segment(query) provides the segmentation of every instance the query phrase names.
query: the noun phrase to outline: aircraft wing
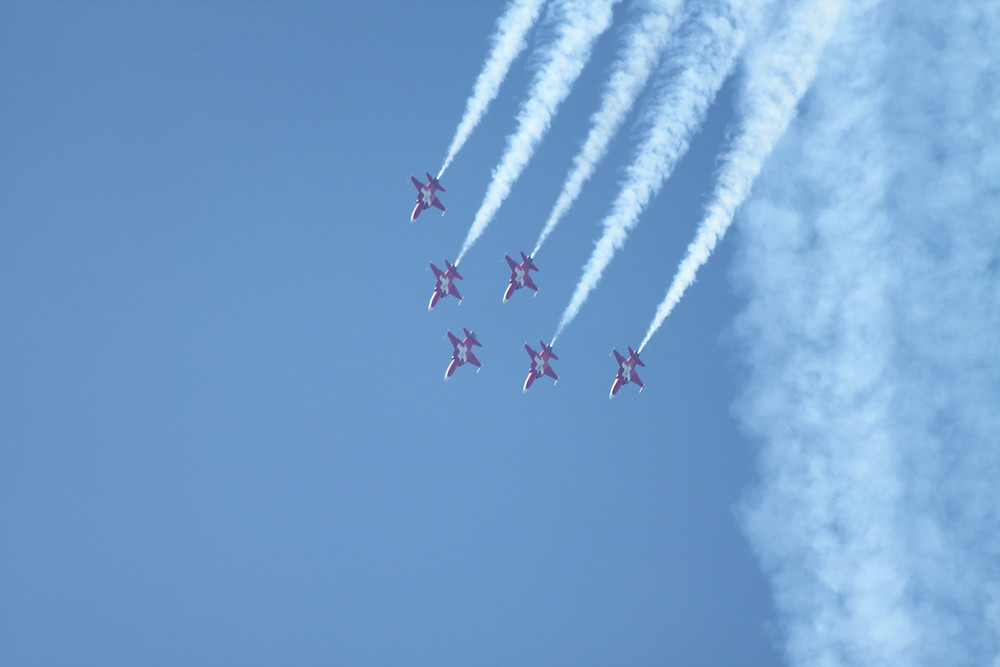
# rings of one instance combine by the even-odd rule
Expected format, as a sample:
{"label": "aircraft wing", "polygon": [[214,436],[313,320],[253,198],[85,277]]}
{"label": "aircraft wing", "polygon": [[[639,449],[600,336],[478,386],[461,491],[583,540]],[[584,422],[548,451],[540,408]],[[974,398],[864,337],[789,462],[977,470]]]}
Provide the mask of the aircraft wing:
{"label": "aircraft wing", "polygon": [[411,180],[417,189],[419,194],[420,193],[422,188],[422,184],[414,177],[411,174]]}
{"label": "aircraft wing", "polygon": [[457,348],[457,347],[461,342],[456,336],[449,331],[448,330],[447,335],[448,337],[453,346]]}
{"label": "aircraft wing", "polygon": [[553,379],[557,381],[559,379],[556,373],[552,369],[550,365],[546,363],[544,366],[544,374],[549,376],[553,378]]}
{"label": "aircraft wing", "polygon": [[505,259],[509,265],[512,272],[515,271],[518,266],[508,255],[505,255]]}
{"label": "aircraft wing", "polygon": [[538,290],[537,286],[534,283],[528,273],[524,273],[524,280],[525,286],[537,292]]}
{"label": "aircraft wing", "polygon": [[533,361],[539,355],[527,344],[525,344],[524,347],[528,354],[529,354]]}
{"label": "aircraft wing", "polygon": [[643,383],[635,371],[634,368],[631,374],[631,382],[637,385],[641,388],[645,385]]}
{"label": "aircraft wing", "polygon": [[436,196],[432,196],[431,201],[432,206],[436,207],[444,212],[446,210],[445,207]]}
{"label": "aircraft wing", "polygon": [[454,295],[459,301],[463,301],[463,297],[455,286],[454,282],[452,282],[450,289],[450,293]]}
{"label": "aircraft wing", "polygon": [[613,353],[619,366],[621,367],[625,361],[625,358],[613,348]]}
{"label": "aircraft wing", "polygon": [[430,268],[431,268],[436,278],[439,278],[442,274],[441,270],[439,269],[431,262],[430,264]]}
{"label": "aircraft wing", "polygon": [[477,367],[481,368],[481,364],[479,361],[471,351],[466,353],[466,358],[467,362]]}

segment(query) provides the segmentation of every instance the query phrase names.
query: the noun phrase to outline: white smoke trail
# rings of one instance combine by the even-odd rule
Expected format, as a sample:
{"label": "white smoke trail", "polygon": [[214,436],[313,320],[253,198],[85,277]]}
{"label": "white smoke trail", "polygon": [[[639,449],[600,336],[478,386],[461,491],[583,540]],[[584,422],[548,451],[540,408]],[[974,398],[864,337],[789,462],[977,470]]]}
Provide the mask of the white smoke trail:
{"label": "white smoke trail", "polygon": [[691,137],[703,120],[708,108],[724,82],[745,40],[746,5],[754,2],[731,1],[719,3],[721,8],[705,7],[690,18],[681,28],[682,37],[665,62],[677,70],[672,80],[661,90],[647,116],[649,127],[626,174],[625,183],[603,223],[604,231],[589,259],[553,337],[553,342],[577,314],[591,291],[597,284],[615,252],[623,245],[628,232],[635,224],[653,194],[657,192],[687,148]]}
{"label": "white smoke trail", "polygon": [[455,263],[457,265],[486,228],[533,154],[536,147],[547,131],[560,103],[565,99],[589,58],[594,41],[611,25],[612,7],[620,0],[563,0],[555,6],[558,24],[556,39],[543,49],[540,68],[533,81],[528,97],[519,111],[517,129],[508,138],[505,152],[493,173],[493,177]]}
{"label": "white smoke trail", "polygon": [[497,95],[500,87],[513,61],[526,47],[526,36],[537,19],[546,0],[512,0],[503,14],[497,21],[497,30],[493,38],[493,47],[474,86],[473,92],[467,102],[465,112],[459,124],[437,178],[440,179],[458,152],[467,140],[485,113],[489,105]]}
{"label": "white smoke trail", "polygon": [[612,73],[605,87],[600,108],[591,118],[592,126],[583,146],[574,159],[574,163],[531,255],[536,256],[543,243],[580,194],[582,188],[606,153],[609,144],[656,65],[673,29],[683,0],[654,0],[636,26],[629,34],[625,45],[612,68]]}
{"label": "white smoke trail", "polygon": [[764,169],[741,219],[735,279],[748,304],[737,325],[750,376],[735,414],[761,443],[760,482],[741,507],[744,529],[772,583],[787,662],[794,665],[1000,665],[1000,501],[996,490],[1000,472],[1000,105],[995,104],[1000,81],[1000,4],[969,0],[941,3],[859,0],[846,4],[805,105]]}
{"label": "white smoke trail", "polygon": [[741,105],[742,118],[738,135],[723,160],[716,187],[696,236],[688,248],[638,350],[642,351],[695,279],[698,270],[708,259],[718,242],[726,232],[737,209],[745,199],[764,162],[796,113],[799,101],[815,75],[821,53],[833,30],[840,8],[840,0],[807,0],[793,7],[788,21],[774,38],[768,39],[751,50],[745,61]]}

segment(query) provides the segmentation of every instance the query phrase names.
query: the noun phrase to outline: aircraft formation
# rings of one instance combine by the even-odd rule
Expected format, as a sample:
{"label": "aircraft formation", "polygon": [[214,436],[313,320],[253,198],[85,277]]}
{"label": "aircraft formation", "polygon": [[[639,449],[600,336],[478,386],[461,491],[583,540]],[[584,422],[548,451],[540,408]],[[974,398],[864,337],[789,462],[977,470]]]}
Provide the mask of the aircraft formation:
{"label": "aircraft formation", "polygon": [[[820,53],[836,22],[837,12],[824,3],[822,13],[793,3],[769,13],[766,2],[731,3],[712,0],[654,0],[632,14],[620,32],[620,42],[588,130],[531,253],[521,253],[521,261],[504,256],[511,272],[503,297],[504,303],[525,286],[537,294],[535,257],[554,228],[567,213],[607,152],[610,142],[634,107],[640,106],[629,166],[624,167],[618,192],[598,228],[602,230],[549,343],[537,355],[529,348],[532,368],[524,388],[545,373],[556,379],[548,362],[556,358],[551,347],[581,309],[626,238],[666,180],[670,178],[727,79],[742,64],[740,93],[745,104],[721,159],[721,166],[693,241],[689,245],[641,343],[625,357],[612,349],[619,366],[610,394],[613,398],[626,383],[644,387],[636,372],[641,352],[675,307],[732,222],[762,166],[797,111],[797,107],[814,74]],[[439,180],[487,111],[515,58],[530,42],[526,36],[539,19],[547,25],[531,59],[534,73],[492,177],[458,254],[440,270],[432,264],[436,282],[429,308],[449,294],[462,299],[453,282],[461,278],[456,268],[486,229],[525,168],[591,56],[595,44],[614,22],[616,0],[510,0],[497,24],[497,32],[437,177],[426,172],[426,182],[410,177],[418,192],[411,222],[430,206],[446,210],[437,194],[445,192]],[[749,45],[750,27],[766,20],[771,23],[760,39]]]}
{"label": "aircraft formation", "polygon": [[[503,295],[502,303],[506,303],[518,289],[528,288],[537,296],[538,288],[529,273],[539,271],[531,256],[521,251],[521,263],[507,255],[503,256],[511,271],[508,285]],[[461,365],[470,364],[481,370],[482,364],[472,352],[472,347],[483,347],[473,332],[463,327],[464,338],[460,339],[449,330],[446,335],[453,347],[452,357],[443,380],[448,380]],[[556,384],[559,378],[549,362],[559,358],[552,350],[552,345],[539,340],[541,350],[536,352],[527,342],[524,347],[530,358],[530,366],[522,390],[525,394],[535,381],[543,376],[550,376]],[[455,285],[454,280],[463,280],[455,265],[446,259],[444,271],[431,262],[430,267],[435,277],[435,284],[428,306],[428,312],[432,311],[441,299],[453,295],[461,305],[463,298]],[[436,178],[426,173],[428,181],[425,185],[414,177],[410,177],[418,191],[418,197],[411,216],[411,223],[426,209],[432,206],[445,212],[445,207],[435,194],[446,191]],[[635,371],[636,366],[644,366],[637,353],[628,346],[629,358],[625,358],[614,349],[613,354],[620,365],[609,397],[613,398],[624,384],[633,383],[642,388],[643,384]]]}
{"label": "aircraft formation", "polygon": [[[612,349],[619,366],[610,396],[615,396],[625,384],[643,385],[636,372],[640,354],[680,300],[727,231],[774,147],[798,112],[798,105],[814,77],[822,51],[838,20],[838,3],[805,3],[719,2],[715,0],[657,0],[639,5],[619,32],[620,43],[588,129],[533,250],[518,260],[504,256],[512,272],[502,300],[506,302],[521,288],[538,289],[530,272],[538,271],[534,258],[557,224],[567,213],[608,152],[609,144],[635,106],[638,112],[629,165],[623,167],[618,192],[598,228],[602,229],[550,341],[537,356],[530,349],[532,369],[525,390],[538,377],[536,360],[542,356],[542,375],[552,355],[552,346],[578,313],[655,195],[674,172],[725,83],[739,69],[738,116],[720,158],[715,181],[693,239],[688,246],[640,344],[625,357]],[[526,36],[541,19],[547,27],[534,43],[533,75],[516,117],[516,122],[458,254],[443,272],[432,265],[437,282],[430,306],[451,293],[461,302],[453,280],[462,278],[455,269],[486,229],[525,168],[591,56],[595,44],[613,24],[617,0],[510,0],[497,24],[492,46],[470,95],[440,171],[423,182],[410,176],[418,195],[411,222],[428,207],[444,209],[440,179],[489,108],[515,58],[532,42]]]}

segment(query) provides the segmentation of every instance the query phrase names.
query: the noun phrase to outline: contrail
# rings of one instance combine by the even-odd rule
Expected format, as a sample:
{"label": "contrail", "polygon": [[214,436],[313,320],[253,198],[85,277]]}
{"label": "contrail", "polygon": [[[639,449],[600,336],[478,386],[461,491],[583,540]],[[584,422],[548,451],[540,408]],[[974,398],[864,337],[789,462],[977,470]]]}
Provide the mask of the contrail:
{"label": "contrail", "polygon": [[606,153],[607,147],[656,66],[672,31],[683,0],[662,0],[652,2],[636,27],[632,30],[613,67],[611,77],[606,84],[600,108],[591,118],[592,126],[583,146],[575,157],[572,169],[531,254],[535,257],[544,242],[579,195],[585,182],[591,177],[597,165]]}
{"label": "contrail", "polygon": [[497,21],[497,30],[493,38],[493,47],[474,86],[473,92],[467,102],[465,112],[457,129],[437,178],[440,179],[485,113],[489,105],[497,95],[500,87],[513,61],[525,48],[527,34],[537,19],[546,0],[512,0],[504,13]]}
{"label": "contrail", "polygon": [[845,4],[807,99],[768,161],[741,216],[732,279],[745,305],[734,326],[748,375],[733,413],[759,453],[759,479],[740,504],[740,523],[769,581],[778,615],[772,627],[788,665],[1000,665],[1000,509],[996,480],[1000,478],[1000,190],[1000,49],[1000,4],[970,0],[942,3],[854,0]]}
{"label": "contrail", "polygon": [[672,311],[688,287],[694,282],[697,271],[707,260],[731,223],[736,210],[745,199],[764,162],[796,113],[799,101],[814,78],[821,53],[833,30],[840,10],[840,0],[813,0],[794,6],[792,15],[776,37],[755,47],[746,58],[741,104],[744,115],[739,132],[723,161],[713,196],[706,208],[706,214],[662,301],[638,350],[642,350]]}
{"label": "contrail", "polygon": [[619,0],[564,0],[555,6],[558,24],[557,37],[542,51],[540,68],[533,81],[528,97],[521,107],[516,131],[508,137],[506,150],[493,174],[492,180],[455,263],[459,264],[464,255],[484,231],[528,162],[541,139],[548,129],[560,103],[564,100],[588,60],[595,40],[609,27],[612,17],[612,8]]}
{"label": "contrail", "polygon": [[682,38],[664,63],[677,72],[661,91],[647,116],[648,129],[632,163],[628,168],[624,186],[603,222],[604,232],[591,255],[553,337],[553,343],[575,317],[617,250],[623,245],[628,232],[633,227],[652,196],[661,186],[687,148],[691,137],[698,127],[732,67],[745,39],[746,4],[752,4],[753,0],[721,2],[721,11],[715,13],[707,6],[695,13],[681,28]]}

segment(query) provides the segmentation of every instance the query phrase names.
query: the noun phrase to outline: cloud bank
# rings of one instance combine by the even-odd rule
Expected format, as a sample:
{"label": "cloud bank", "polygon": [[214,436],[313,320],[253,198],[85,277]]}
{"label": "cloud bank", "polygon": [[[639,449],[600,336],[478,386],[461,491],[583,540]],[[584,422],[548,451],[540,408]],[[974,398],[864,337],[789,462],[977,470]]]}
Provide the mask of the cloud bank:
{"label": "cloud bank", "polygon": [[732,279],[747,301],[736,331],[751,374],[735,412],[747,431],[761,443],[760,480],[739,509],[744,529],[771,582],[779,615],[779,634],[788,659],[794,665],[1000,665],[1000,255],[1000,25],[1000,5],[969,0],[951,3],[861,2],[847,4],[801,113],[767,164],[739,226],[738,266]]}

